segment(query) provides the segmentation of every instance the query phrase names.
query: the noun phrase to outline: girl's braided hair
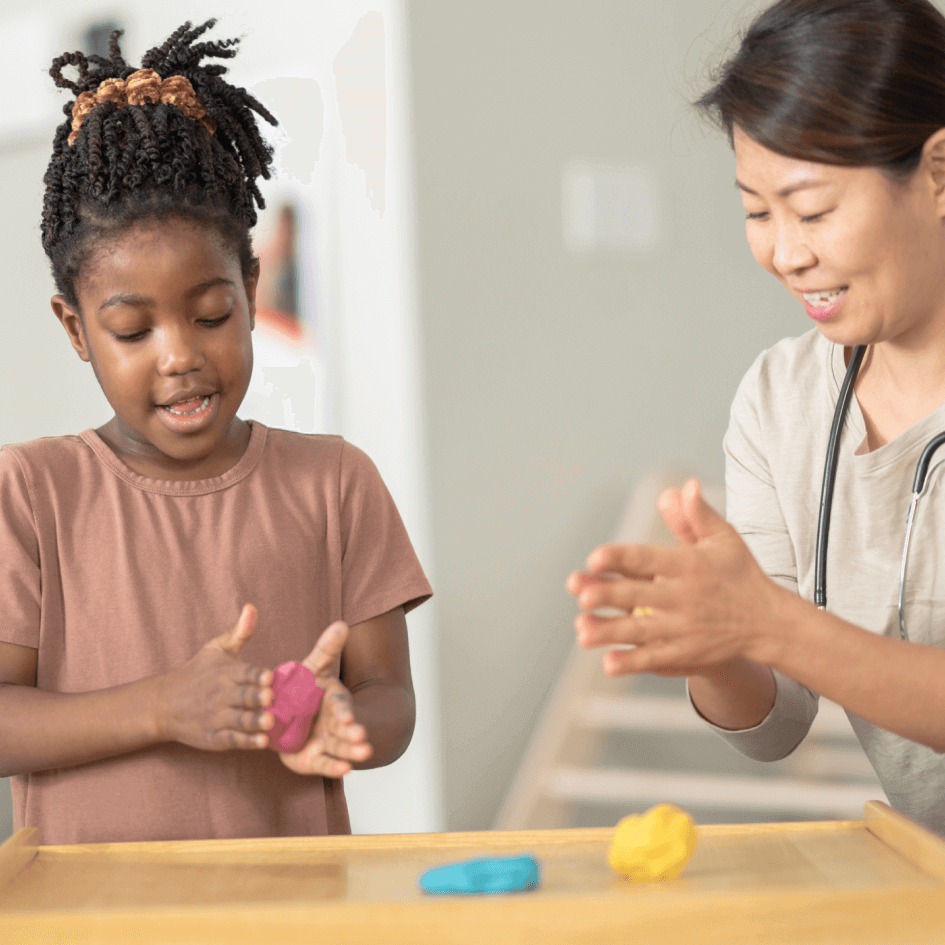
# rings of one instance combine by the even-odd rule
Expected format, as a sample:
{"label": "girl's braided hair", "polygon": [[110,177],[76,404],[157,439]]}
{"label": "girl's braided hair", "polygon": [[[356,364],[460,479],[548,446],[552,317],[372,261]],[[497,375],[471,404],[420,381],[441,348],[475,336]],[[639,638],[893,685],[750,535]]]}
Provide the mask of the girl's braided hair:
{"label": "girl's braided hair", "polygon": [[[273,149],[260,135],[254,112],[274,126],[277,122],[267,109],[244,89],[231,86],[220,77],[229,70],[221,64],[200,65],[204,58],[228,59],[235,56],[237,39],[208,42],[194,42],[217,22],[212,19],[197,27],[185,22],[161,45],[144,54],[141,69],[155,71],[155,81],[179,76],[187,80],[207,116],[201,121],[191,119],[174,104],[119,105],[108,99],[98,101],[83,118],[74,135],[73,100],[62,109],[68,117],[57,129],[51,158],[44,180],[46,186],[42,218],[42,239],[59,293],[78,311],[75,281],[96,245],[143,221],[182,218],[217,231],[239,254],[244,277],[249,275],[255,263],[248,230],[256,223],[256,208],[266,206],[255,179],[270,177]],[[75,52],[55,58],[49,73],[58,85],[88,99],[107,80],[124,80],[139,71],[125,62],[118,45],[122,30],[111,33],[108,58]],[[63,75],[64,66],[76,66],[79,78],[72,80]]]}

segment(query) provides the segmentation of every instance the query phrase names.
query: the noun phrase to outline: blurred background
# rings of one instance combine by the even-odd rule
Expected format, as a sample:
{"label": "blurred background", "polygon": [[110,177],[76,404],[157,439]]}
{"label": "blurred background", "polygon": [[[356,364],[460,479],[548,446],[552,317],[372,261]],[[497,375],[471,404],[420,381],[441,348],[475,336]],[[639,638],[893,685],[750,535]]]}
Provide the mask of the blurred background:
{"label": "blurred background", "polygon": [[[758,3],[713,0],[276,0],[221,5],[204,1],[5,0],[0,18],[0,161],[2,284],[8,294],[0,312],[0,444],[99,426],[112,415],[87,365],[77,359],[48,305],[53,289],[39,235],[42,178],[66,94],[47,75],[50,59],[68,49],[99,50],[114,26],[125,28],[124,55],[132,63],[184,21],[221,17],[213,37],[243,37],[230,77],[263,100],[282,123],[270,136],[278,152],[278,173],[263,189],[269,205],[255,238],[270,280],[256,337],[256,370],[244,414],[304,432],[338,432],[371,454],[395,497],[436,594],[409,617],[419,725],[408,754],[386,770],[352,773],[346,782],[355,833],[485,829],[495,825],[573,649],[575,608],[563,581],[595,545],[615,536],[629,498],[651,471],[674,465],[719,485],[723,472],[722,439],[735,386],[760,351],[780,338],[809,330],[803,310],[750,258],[729,144],[695,117],[689,105]],[[709,732],[681,746],[677,767],[698,754],[711,766],[742,763]],[[666,739],[656,727],[610,749],[646,768]],[[571,824],[611,823],[629,810],[615,802],[574,808]],[[8,783],[0,780],[0,837],[9,834]]]}

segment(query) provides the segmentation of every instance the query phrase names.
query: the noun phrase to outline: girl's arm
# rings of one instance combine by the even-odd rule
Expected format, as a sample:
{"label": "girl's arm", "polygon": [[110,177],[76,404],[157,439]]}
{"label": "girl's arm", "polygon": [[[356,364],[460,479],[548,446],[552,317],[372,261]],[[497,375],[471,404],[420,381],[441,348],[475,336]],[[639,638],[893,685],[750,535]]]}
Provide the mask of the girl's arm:
{"label": "girl's arm", "polygon": [[256,609],[247,605],[233,629],[211,641],[186,664],[168,673],[107,689],[81,693],[57,693],[36,688],[37,649],[0,642],[0,777],[79,765],[173,740],[210,751],[237,748],[265,748],[269,741],[264,733],[274,722],[264,707],[272,704],[271,671],[245,664],[236,658],[256,625]]}
{"label": "girl's arm", "polygon": [[342,659],[342,680],[352,695],[355,718],[365,727],[373,752],[369,759],[354,763],[352,767],[360,769],[385,766],[398,759],[408,747],[414,731],[416,711],[409,657],[407,626],[403,607],[398,608],[351,628]]}
{"label": "girl's arm", "polygon": [[[403,606],[350,627],[341,622],[332,625],[322,634],[313,650],[303,662],[313,673],[325,692],[322,705],[314,719],[309,739],[298,751],[279,755],[288,768],[300,774],[342,777],[354,768],[363,769],[383,766],[392,763],[405,751],[412,737],[415,721],[415,703],[410,669],[406,621]],[[342,645],[341,680],[333,675],[336,654]]]}

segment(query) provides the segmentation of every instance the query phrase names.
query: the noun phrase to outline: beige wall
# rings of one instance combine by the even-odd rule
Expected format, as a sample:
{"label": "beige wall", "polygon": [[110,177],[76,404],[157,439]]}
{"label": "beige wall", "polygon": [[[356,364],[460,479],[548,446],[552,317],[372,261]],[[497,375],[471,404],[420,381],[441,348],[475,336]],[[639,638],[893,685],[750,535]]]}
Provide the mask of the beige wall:
{"label": "beige wall", "polygon": [[[739,379],[764,345],[809,327],[779,284],[754,264],[746,245],[728,144],[693,122],[685,100],[699,85],[699,58],[715,47],[698,39],[705,30],[723,30],[740,7],[696,0],[583,0],[579,2],[410,0],[409,8],[417,176],[420,297],[429,433],[439,623],[445,808],[448,829],[489,828],[572,640],[574,608],[562,582],[598,541],[609,539],[630,487],[652,466],[678,460],[717,480],[723,472],[721,445],[729,404]],[[561,163],[572,158],[648,164],[659,175],[668,242],[647,254],[570,257],[562,250],[560,198]]]}

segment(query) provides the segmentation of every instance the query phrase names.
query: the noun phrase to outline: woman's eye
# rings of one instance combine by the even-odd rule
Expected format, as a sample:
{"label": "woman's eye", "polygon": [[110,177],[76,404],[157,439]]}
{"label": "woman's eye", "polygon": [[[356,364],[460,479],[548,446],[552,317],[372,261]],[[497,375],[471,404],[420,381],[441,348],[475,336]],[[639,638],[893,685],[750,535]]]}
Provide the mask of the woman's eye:
{"label": "woman's eye", "polygon": [[801,222],[806,223],[814,222],[822,218],[828,211],[823,211],[823,212],[816,214],[801,217]]}
{"label": "woman's eye", "polygon": [[746,214],[746,220],[759,220],[763,219],[768,216],[767,212],[750,212]]}

